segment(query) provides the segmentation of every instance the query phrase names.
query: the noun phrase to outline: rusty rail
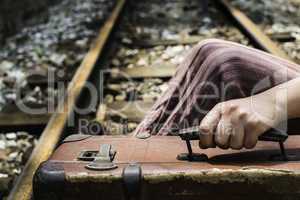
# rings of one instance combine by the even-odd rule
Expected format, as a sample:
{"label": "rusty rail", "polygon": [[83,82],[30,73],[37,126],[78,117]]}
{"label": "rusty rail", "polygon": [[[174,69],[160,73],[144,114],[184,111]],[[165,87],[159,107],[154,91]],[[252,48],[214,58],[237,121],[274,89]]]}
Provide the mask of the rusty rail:
{"label": "rusty rail", "polygon": [[291,61],[293,60],[274,43],[256,24],[252,22],[252,20],[247,17],[244,13],[237,9],[232,6],[228,1],[229,0],[219,0],[220,3],[231,16],[238,24],[247,36],[260,48],[272,54]]}
{"label": "rusty rail", "polygon": [[[116,5],[110,16],[101,29],[97,38],[82,62],[75,74],[68,88],[67,94],[59,104],[57,110],[58,112],[54,113],[44,131],[42,134],[38,144],[34,150],[23,171],[16,183],[8,198],[10,200],[27,200],[31,198],[32,192],[32,179],[35,171],[38,167],[40,163],[48,159],[51,154],[60,140],[69,117],[72,113],[77,100],[79,97],[91,73],[98,58],[103,52],[104,47],[111,32],[114,27],[119,16],[127,0],[118,0]],[[64,113],[59,111],[64,110]]]}

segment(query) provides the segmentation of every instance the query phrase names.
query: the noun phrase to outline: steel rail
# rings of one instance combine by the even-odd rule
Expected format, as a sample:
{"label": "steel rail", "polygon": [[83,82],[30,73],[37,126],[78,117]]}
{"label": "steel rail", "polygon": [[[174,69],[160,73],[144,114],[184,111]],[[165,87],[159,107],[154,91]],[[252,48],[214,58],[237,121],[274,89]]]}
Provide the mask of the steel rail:
{"label": "steel rail", "polygon": [[257,25],[242,12],[238,9],[232,6],[228,1],[229,0],[219,0],[219,2],[231,16],[238,24],[240,27],[249,38],[260,48],[265,51],[277,56],[288,60],[293,61],[290,57],[273,42]]}
{"label": "steel rail", "polygon": [[104,47],[113,29],[120,14],[124,7],[126,0],[118,0],[117,3],[110,16],[101,28],[97,38],[82,62],[69,85],[67,94],[59,104],[57,108],[57,112],[54,113],[42,134],[38,144],[35,148],[31,156],[27,162],[22,173],[19,177],[15,185],[8,198],[10,200],[29,200],[32,195],[32,182],[33,176],[40,163],[48,159],[54,150],[61,138],[69,117],[73,113],[73,109],[91,73],[98,58],[103,52]]}

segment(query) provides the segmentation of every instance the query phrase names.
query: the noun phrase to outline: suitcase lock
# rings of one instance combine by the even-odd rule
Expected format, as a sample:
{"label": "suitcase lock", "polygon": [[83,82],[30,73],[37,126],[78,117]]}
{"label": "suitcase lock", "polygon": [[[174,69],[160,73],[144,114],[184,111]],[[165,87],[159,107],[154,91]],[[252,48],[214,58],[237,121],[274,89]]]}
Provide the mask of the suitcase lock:
{"label": "suitcase lock", "polygon": [[88,169],[93,170],[109,170],[117,168],[117,166],[113,161],[117,151],[113,150],[112,145],[108,144],[102,144],[101,146],[100,144],[100,149],[97,153],[97,151],[82,151],[79,156],[78,158],[79,160],[92,161],[88,165],[84,166]]}

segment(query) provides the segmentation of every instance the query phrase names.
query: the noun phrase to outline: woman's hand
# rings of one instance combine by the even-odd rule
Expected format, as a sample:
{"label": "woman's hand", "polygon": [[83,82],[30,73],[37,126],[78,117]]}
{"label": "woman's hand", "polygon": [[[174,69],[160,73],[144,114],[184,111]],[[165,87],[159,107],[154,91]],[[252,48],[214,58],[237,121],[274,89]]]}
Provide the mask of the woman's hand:
{"label": "woman's hand", "polygon": [[217,104],[205,117],[200,124],[201,133],[199,146],[202,148],[209,148],[218,146],[223,149],[232,148],[232,149],[251,148],[255,146],[260,135],[270,128],[276,126],[284,117],[284,109],[277,103],[276,105],[275,95],[271,92],[267,92],[245,98],[231,100]]}

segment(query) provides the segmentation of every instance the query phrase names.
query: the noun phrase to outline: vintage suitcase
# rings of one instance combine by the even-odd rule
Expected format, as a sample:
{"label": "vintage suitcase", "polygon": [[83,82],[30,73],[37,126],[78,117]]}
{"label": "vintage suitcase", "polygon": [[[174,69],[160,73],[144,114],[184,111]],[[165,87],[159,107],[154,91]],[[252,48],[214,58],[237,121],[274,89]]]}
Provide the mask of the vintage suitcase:
{"label": "vintage suitcase", "polygon": [[[300,136],[290,136],[285,143],[287,153],[293,154],[293,161],[276,161],[277,156],[280,152],[278,143],[270,142],[259,142],[254,150],[228,150],[214,149],[200,150],[196,141],[191,142],[194,153],[204,153],[210,158],[206,161],[188,161],[183,153],[187,152],[186,143],[176,136],[153,136],[144,140],[129,136],[100,136],[72,135],[65,139],[49,160],[43,163],[36,172],[33,182],[33,194],[35,200],[85,200],[89,199],[122,200],[136,199],[147,200],[172,200],[227,199],[244,199],[300,199],[300,165],[298,161],[300,156],[299,146]],[[205,158],[201,154],[198,159]]]}

